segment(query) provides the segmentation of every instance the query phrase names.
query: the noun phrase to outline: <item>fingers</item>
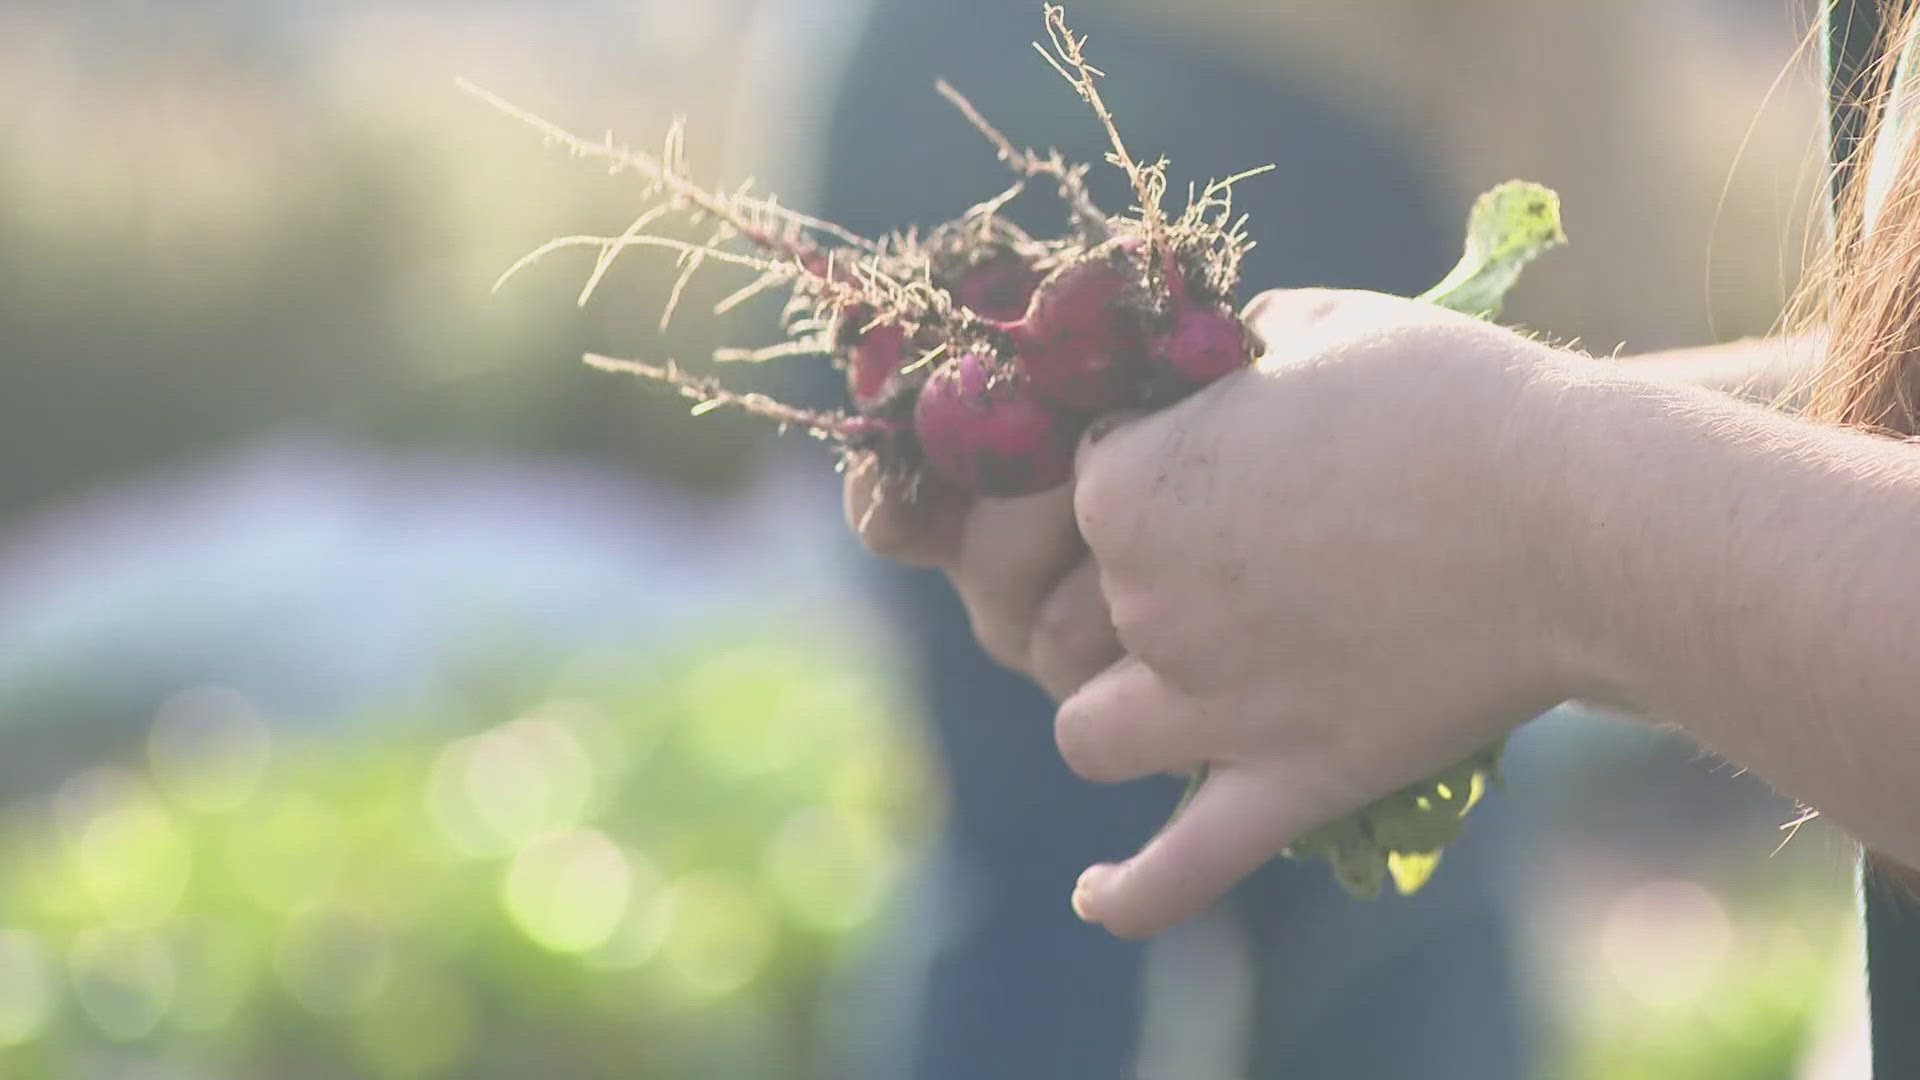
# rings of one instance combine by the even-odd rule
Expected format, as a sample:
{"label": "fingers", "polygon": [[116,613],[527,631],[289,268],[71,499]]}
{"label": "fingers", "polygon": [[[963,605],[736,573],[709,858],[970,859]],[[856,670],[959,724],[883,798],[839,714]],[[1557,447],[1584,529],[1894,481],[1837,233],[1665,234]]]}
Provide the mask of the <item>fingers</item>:
{"label": "fingers", "polygon": [[1098,782],[1121,782],[1159,773],[1188,771],[1211,756],[1206,731],[1194,703],[1136,658],[1127,656],[1086,683],[1061,706],[1055,717],[1055,741],[1067,765],[1082,778]]}
{"label": "fingers", "polygon": [[1273,773],[1239,766],[1216,767],[1184,810],[1136,855],[1122,863],[1097,865],[1084,872],[1076,885],[1072,905],[1081,918],[1104,925],[1111,933],[1128,938],[1149,936],[1187,919],[1214,903],[1236,882],[1253,871],[1317,822],[1290,803]]}
{"label": "fingers", "polygon": [[912,479],[887,472],[875,454],[866,452],[849,460],[843,487],[844,508],[849,525],[871,552],[916,566],[940,566],[950,562],[957,552],[969,500],[929,470]]}
{"label": "fingers", "polygon": [[[886,472],[873,454],[863,454],[849,461],[843,492],[848,523],[871,551],[899,561],[946,570],[967,610],[977,638],[990,656],[1011,667],[1034,674],[1058,700],[1118,656],[1095,573],[1088,571],[1056,597],[1056,587],[1086,555],[1073,517],[1071,485],[1016,498],[971,499],[929,471],[911,479]],[[1039,671],[1035,671],[1036,620],[1046,623],[1039,633]]]}
{"label": "fingers", "polygon": [[1090,559],[1083,558],[1053,589],[1035,612],[1027,650],[1027,670],[1056,702],[1064,700],[1124,655],[1100,586],[1099,569]]}
{"label": "fingers", "polygon": [[977,638],[989,654],[1007,666],[1028,670],[1030,637],[1038,611],[1057,583],[1084,557],[1085,549],[1074,523],[1071,487],[1064,485],[1049,491],[1020,497],[980,499],[971,504],[959,533],[957,552],[946,567],[968,611]]}

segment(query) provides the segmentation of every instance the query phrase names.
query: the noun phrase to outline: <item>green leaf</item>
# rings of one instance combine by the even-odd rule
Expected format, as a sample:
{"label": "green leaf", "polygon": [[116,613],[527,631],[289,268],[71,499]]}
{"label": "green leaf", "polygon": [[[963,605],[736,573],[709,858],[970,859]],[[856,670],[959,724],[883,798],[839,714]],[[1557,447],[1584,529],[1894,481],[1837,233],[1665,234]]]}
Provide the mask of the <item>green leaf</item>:
{"label": "green leaf", "polygon": [[1387,873],[1389,856],[1367,840],[1357,838],[1336,848],[1330,855],[1337,880],[1348,893],[1356,898],[1371,899],[1380,895]]}
{"label": "green leaf", "polygon": [[1418,891],[1430,878],[1439,864],[1442,852],[1436,851],[1419,854],[1396,852],[1390,852],[1387,857],[1387,868],[1395,884],[1397,891],[1402,895],[1410,895]]}
{"label": "green leaf", "polygon": [[1470,213],[1463,257],[1441,282],[1418,298],[1452,310],[1481,318],[1494,318],[1523,267],[1542,252],[1567,240],[1561,224],[1558,194],[1538,183],[1515,180],[1500,184],[1478,197]]}

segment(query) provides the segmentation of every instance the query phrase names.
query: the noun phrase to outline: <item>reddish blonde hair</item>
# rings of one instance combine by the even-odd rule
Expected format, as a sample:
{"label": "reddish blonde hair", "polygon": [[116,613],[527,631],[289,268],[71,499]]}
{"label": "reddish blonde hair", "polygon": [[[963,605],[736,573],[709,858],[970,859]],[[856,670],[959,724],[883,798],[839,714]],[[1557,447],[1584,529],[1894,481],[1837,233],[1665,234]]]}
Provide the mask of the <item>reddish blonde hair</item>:
{"label": "reddish blonde hair", "polygon": [[[1833,216],[1833,236],[1829,256],[1811,277],[1803,307],[1827,332],[1826,354],[1804,388],[1804,413],[1811,418],[1901,436],[1920,435],[1920,142],[1888,122],[1896,94],[1920,118],[1914,77],[1899,86],[1894,79],[1903,45],[1916,30],[1916,4],[1885,28],[1873,63],[1853,92],[1868,114],[1867,132],[1850,162],[1841,163],[1848,178]],[[1873,192],[1877,149],[1883,136],[1906,138],[1906,145],[1879,148],[1877,154],[1897,154],[1882,191]],[[1870,195],[1878,195],[1878,207],[1869,207]]]}
{"label": "reddish blonde hair", "polygon": [[[1883,30],[1874,62],[1853,92],[1868,114],[1867,135],[1853,150],[1854,160],[1839,164],[1847,178],[1833,215],[1831,251],[1802,292],[1803,321],[1827,329],[1827,346],[1823,359],[1802,388],[1804,416],[1908,439],[1920,434],[1920,137],[1920,70],[1907,75],[1904,86],[1895,81],[1903,48],[1920,28],[1920,4],[1911,4]],[[1920,871],[1869,849],[1873,886],[1893,895],[1920,897]],[[1914,117],[1898,130],[1889,121],[1896,94]],[[1892,166],[1885,179],[1876,185],[1876,155],[1897,154],[1877,164]],[[1879,147],[1882,137],[1906,139],[1906,145]]]}

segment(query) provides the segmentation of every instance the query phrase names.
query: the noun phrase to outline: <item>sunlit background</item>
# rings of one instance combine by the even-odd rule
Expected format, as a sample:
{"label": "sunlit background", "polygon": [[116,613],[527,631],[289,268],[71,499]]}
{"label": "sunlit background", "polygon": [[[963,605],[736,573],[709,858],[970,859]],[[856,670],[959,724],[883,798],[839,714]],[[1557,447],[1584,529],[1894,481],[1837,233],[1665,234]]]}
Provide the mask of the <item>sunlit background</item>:
{"label": "sunlit background", "polygon": [[[473,0],[467,3],[171,0],[0,6],[0,793],[0,1075],[8,1077],[826,1077],[899,1020],[870,988],[933,903],[917,880],[943,816],[941,763],[928,746],[909,664],[842,528],[826,451],[581,367],[582,351],[691,357],[767,334],[771,314],[704,315],[738,281],[699,279],[671,330],[656,327],[672,259],[629,255],[584,308],[574,303],[591,260],[556,258],[492,292],[500,270],[549,236],[619,230],[640,206],[633,182],[566,155],[453,86],[462,75],[575,130],[650,144],[683,115],[696,173],[725,187],[751,176],[805,210],[819,189],[833,93],[871,11],[857,0]],[[1524,281],[1508,316],[1599,352],[1700,343],[1768,330],[1794,286],[1819,158],[1818,102],[1803,7],[1783,0],[1082,2],[1106,18],[1303,81],[1431,158],[1449,215],[1490,182],[1521,174],[1561,190],[1573,243]],[[1742,1078],[1863,1076],[1848,849],[1817,821],[1774,855],[1795,808],[1674,738],[1568,715],[1518,740],[1506,799],[1523,825],[1511,886],[1522,911],[1525,976],[1541,1007],[1540,1076]],[[937,74],[966,84],[967,57],[939,54],[900,95],[927,95]],[[1245,165],[1314,155],[1248,133]],[[1054,138],[1005,118],[1022,142]]]}

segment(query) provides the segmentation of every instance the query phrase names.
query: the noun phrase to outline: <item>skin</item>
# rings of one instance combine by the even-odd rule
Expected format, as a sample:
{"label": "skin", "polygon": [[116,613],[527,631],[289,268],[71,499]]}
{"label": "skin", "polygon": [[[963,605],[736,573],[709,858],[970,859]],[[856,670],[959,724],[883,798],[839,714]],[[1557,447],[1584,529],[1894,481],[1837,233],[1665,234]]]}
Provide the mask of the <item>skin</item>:
{"label": "skin", "polygon": [[848,513],[874,550],[948,573],[985,648],[1000,661],[1031,674],[1059,701],[1055,739],[1068,765],[1087,779],[1111,782],[1209,764],[1209,779],[1184,813],[1129,860],[1088,869],[1073,896],[1079,914],[1124,936],[1150,935],[1197,912],[1301,833],[1459,760],[1554,704],[1576,697],[1673,723],[1909,864],[1920,855],[1920,727],[1912,718],[1914,650],[1920,639],[1920,448],[1801,422],[1659,372],[1555,351],[1492,325],[1378,294],[1306,290],[1262,295],[1246,317],[1268,349],[1258,364],[1152,416],[1103,420],[1083,440],[1072,486],[1020,499],[972,501],[937,488],[910,503],[861,467],[848,477]]}
{"label": "skin", "polygon": [[1622,358],[1636,376],[1712,389],[1759,403],[1796,409],[1805,384],[1826,349],[1824,335],[1804,334],[1786,337],[1745,339],[1716,345],[1636,355]]}

